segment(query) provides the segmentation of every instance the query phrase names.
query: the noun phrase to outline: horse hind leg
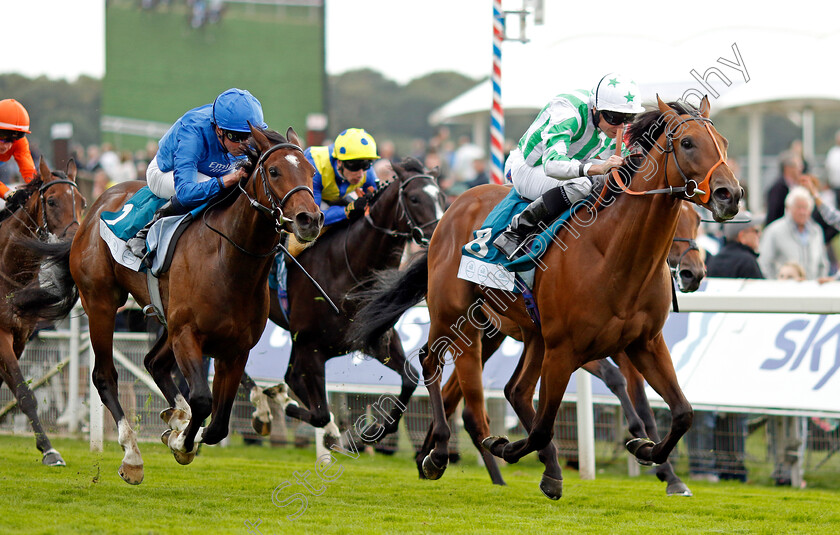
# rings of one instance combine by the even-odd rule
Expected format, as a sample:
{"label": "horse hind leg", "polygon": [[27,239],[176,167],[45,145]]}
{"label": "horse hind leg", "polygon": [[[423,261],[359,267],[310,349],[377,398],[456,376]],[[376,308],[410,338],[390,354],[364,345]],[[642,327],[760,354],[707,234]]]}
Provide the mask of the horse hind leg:
{"label": "horse hind leg", "polygon": [[91,300],[83,300],[89,318],[91,346],[95,356],[95,362],[92,374],[92,380],[102,401],[111,413],[118,427],[118,441],[125,453],[118,473],[123,480],[135,486],[142,482],[144,475],[143,462],[137,442],[137,437],[126,417],[119,401],[118,390],[118,377],[113,358],[113,337],[116,307],[101,303],[97,307],[90,306]]}
{"label": "horse hind leg", "polygon": [[30,421],[36,440],[36,446],[42,454],[42,464],[49,466],[67,466],[61,455],[52,445],[48,437],[44,431],[38,415],[36,398],[26,382],[20,369],[17,357],[13,349],[11,334],[4,331],[0,336],[0,385],[5,381],[17,400],[20,408]]}

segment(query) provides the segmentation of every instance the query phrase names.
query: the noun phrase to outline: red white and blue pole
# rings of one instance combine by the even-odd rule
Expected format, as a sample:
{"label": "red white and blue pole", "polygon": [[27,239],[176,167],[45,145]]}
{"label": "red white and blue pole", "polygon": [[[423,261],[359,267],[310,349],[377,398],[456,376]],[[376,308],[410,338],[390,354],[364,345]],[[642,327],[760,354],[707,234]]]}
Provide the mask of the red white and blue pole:
{"label": "red white and blue pole", "polygon": [[490,118],[491,179],[493,184],[504,184],[503,174],[504,164],[504,114],[501,97],[501,53],[505,30],[505,15],[502,9],[502,0],[493,0],[493,67],[491,80],[493,91],[493,100]]}

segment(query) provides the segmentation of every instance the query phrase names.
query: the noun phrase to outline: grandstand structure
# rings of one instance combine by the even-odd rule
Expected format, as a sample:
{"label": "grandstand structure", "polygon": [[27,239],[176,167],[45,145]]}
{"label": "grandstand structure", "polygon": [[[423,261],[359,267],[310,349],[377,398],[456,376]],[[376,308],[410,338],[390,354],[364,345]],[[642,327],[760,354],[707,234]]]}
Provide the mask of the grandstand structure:
{"label": "grandstand structure", "polygon": [[[302,136],[307,130],[307,118],[324,114],[326,107],[325,40],[325,13],[323,0],[247,0],[209,2],[113,0],[106,3],[106,72],[103,80],[102,117],[103,140],[128,149],[140,149],[150,140],[157,141],[173,122],[189,109],[211,102],[219,93],[231,87],[247,88],[262,102],[266,121],[271,128],[283,132],[291,125]],[[219,6],[219,12],[209,11],[215,5]],[[194,11],[197,4],[204,12]]]}

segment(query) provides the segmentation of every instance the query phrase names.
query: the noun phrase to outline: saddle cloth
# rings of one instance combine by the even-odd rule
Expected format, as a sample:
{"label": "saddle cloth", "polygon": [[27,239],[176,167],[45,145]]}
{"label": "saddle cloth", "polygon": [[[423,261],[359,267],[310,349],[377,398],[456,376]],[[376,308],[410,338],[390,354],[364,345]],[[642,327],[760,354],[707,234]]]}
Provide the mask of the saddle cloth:
{"label": "saddle cloth", "polygon": [[[158,197],[145,186],[139,190],[117,212],[103,212],[100,216],[100,235],[108,246],[115,261],[124,266],[135,271],[145,271],[146,267],[141,259],[133,255],[124,243],[132,237],[152,219],[155,213],[167,200]],[[151,273],[157,277],[168,269],[174,250],[174,246],[183,231],[196,216],[205,209],[208,202],[186,214],[162,218],[152,226],[147,236],[147,246],[151,260]]]}
{"label": "saddle cloth", "polygon": [[492,242],[499,234],[505,230],[514,216],[522,211],[531,202],[519,196],[515,189],[511,189],[510,193],[490,212],[481,227],[473,232],[474,238],[462,248],[462,257],[458,277],[490,287],[512,291],[516,289],[514,273],[520,273],[529,287],[533,278],[533,271],[559,229],[570,217],[571,209],[565,212],[541,233],[529,239],[528,252],[523,256],[510,262],[502,252],[493,247]]}

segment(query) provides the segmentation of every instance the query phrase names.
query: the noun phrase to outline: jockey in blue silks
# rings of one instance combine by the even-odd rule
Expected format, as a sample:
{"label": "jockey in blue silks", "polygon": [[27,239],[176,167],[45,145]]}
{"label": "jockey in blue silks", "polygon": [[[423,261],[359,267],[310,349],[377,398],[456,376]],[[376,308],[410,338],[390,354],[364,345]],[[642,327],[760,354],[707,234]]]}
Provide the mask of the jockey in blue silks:
{"label": "jockey in blue silks", "polygon": [[212,104],[208,104],[192,109],[179,118],[160,140],[158,152],[148,166],[147,177],[148,187],[157,197],[170,199],[155,214],[153,220],[125,243],[135,256],[142,257],[146,254],[146,236],[153,223],[162,217],[181,214],[204,203],[245,178],[245,171],[234,165],[244,157],[247,141],[250,135],[249,123],[260,128],[267,128],[260,102],[247,90],[232,88],[220,94]]}

